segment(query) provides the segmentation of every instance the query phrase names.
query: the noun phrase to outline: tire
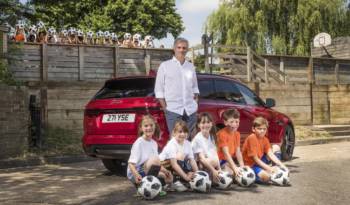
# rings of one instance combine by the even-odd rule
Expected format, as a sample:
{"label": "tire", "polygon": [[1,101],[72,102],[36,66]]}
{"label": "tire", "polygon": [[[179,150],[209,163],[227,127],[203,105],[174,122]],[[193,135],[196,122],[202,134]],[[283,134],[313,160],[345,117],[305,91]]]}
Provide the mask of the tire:
{"label": "tire", "polygon": [[285,130],[285,132],[283,138],[283,142],[281,146],[281,148],[282,160],[287,161],[292,159],[295,143],[295,136],[294,131],[291,125],[288,125]]}
{"label": "tire", "polygon": [[110,171],[112,173],[118,176],[126,176],[127,162],[123,160],[109,159],[102,159],[102,161],[106,169]]}

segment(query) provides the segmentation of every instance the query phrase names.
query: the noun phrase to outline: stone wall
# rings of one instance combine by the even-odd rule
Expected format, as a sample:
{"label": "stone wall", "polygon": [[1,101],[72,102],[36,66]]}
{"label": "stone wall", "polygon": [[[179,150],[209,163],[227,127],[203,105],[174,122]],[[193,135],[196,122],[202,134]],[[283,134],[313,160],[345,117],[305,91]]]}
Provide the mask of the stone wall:
{"label": "stone wall", "polygon": [[10,86],[0,85],[0,95],[1,93],[0,102],[0,158],[16,157],[22,154],[26,150],[28,146],[27,139],[29,135],[29,112],[28,91],[26,87],[19,87],[19,88]]}

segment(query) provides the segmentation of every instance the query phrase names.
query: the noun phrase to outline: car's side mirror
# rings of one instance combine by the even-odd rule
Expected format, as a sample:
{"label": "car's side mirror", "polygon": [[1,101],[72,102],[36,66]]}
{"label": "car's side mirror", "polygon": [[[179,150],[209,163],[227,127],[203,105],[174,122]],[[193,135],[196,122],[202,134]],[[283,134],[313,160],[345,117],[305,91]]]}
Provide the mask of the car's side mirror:
{"label": "car's side mirror", "polygon": [[270,108],[275,106],[275,100],[271,98],[267,98],[266,101],[266,107]]}

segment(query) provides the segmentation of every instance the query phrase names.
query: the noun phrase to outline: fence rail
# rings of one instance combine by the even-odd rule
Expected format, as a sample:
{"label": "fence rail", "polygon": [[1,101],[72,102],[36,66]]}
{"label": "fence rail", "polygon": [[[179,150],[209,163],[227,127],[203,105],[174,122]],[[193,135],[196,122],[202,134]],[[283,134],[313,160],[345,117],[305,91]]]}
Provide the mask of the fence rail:
{"label": "fence rail", "polygon": [[205,71],[225,75],[231,76],[245,82],[276,82],[281,84],[294,83],[309,83],[321,85],[336,84],[350,84],[350,59],[328,58],[301,56],[266,55],[259,55],[249,47],[245,47],[222,45],[217,45],[205,44],[192,47],[192,59],[196,59],[196,52],[198,53],[202,50],[204,54],[197,54],[197,55],[203,55],[205,60]]}

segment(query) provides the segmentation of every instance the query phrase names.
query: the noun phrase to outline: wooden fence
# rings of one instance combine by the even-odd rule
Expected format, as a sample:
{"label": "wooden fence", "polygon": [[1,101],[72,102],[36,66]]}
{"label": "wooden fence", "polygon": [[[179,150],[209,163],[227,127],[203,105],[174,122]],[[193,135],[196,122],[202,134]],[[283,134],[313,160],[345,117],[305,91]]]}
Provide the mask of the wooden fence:
{"label": "wooden fence", "polygon": [[131,75],[137,75],[148,74],[151,69],[157,69],[161,62],[172,57],[172,50],[166,49],[147,49],[98,46],[76,45],[46,44],[27,44],[10,44],[8,54],[9,69],[12,73],[15,79],[22,81],[77,81],[104,81],[109,78]]}
{"label": "wooden fence", "polygon": [[313,47],[311,50],[311,55],[314,57],[325,57],[323,56],[330,57],[327,55],[329,55],[335,58],[348,59],[350,59],[350,37],[349,36],[345,37],[338,37],[334,39],[332,39],[332,44],[324,47]]}
{"label": "wooden fence", "polygon": [[[214,45],[202,46],[192,47],[192,56],[193,60],[199,55],[204,55],[206,71],[231,76],[245,82],[276,82],[281,84],[294,83],[310,83],[319,85],[340,84],[350,84],[350,59],[329,58],[298,56],[266,55],[260,55],[248,47]],[[202,54],[199,53],[203,50]]]}
{"label": "wooden fence", "polygon": [[[31,44],[26,44],[9,44],[7,52],[9,69],[17,80],[25,81],[29,87],[29,93],[37,95],[41,105],[42,121],[44,127],[49,124],[71,128],[78,128],[77,131],[81,131],[83,112],[84,106],[95,92],[101,87],[103,82],[107,79],[120,76],[146,74],[152,69],[157,69],[161,62],[172,57],[172,49],[135,49],[112,47],[75,45]],[[348,97],[349,86],[335,87],[328,86],[324,87],[317,84],[341,84],[350,82],[350,60],[338,59],[281,56],[259,55],[251,50],[246,55],[247,48],[236,48],[227,53],[211,52],[206,61],[209,68],[214,69],[226,75],[243,77],[243,81],[248,81],[247,74],[249,72],[251,81],[287,83],[289,85],[280,85],[272,83],[261,83],[260,90],[261,97],[272,97],[277,99],[277,109],[291,116],[297,124],[324,123],[346,123],[350,122],[343,116],[347,108],[337,102],[347,103],[340,96]],[[217,63],[214,58],[220,59]]]}
{"label": "wooden fence", "polygon": [[[127,48],[100,46],[74,45],[48,44],[33,44],[27,43],[21,44],[11,43],[8,47],[7,57],[9,70],[15,79],[26,83],[30,88],[30,94],[37,95],[40,102],[41,116],[42,127],[47,128],[50,118],[53,123],[57,118],[62,119],[65,114],[70,117],[57,123],[82,128],[77,123],[76,118],[82,119],[81,111],[87,102],[96,92],[102,85],[101,83],[108,79],[116,77],[127,76],[144,75],[149,74],[151,69],[157,69],[162,61],[172,58],[172,50],[168,49],[149,49]],[[71,91],[76,94],[68,93],[68,98],[63,90],[67,89],[67,83],[83,83],[83,87],[79,87],[79,91],[75,92],[77,89]],[[49,87],[54,82],[59,83],[59,88],[66,87],[56,92],[51,90]],[[92,89],[88,85],[94,82],[98,83],[93,85]],[[69,99],[75,101],[64,100],[61,99]],[[70,109],[63,109],[65,107]]]}

